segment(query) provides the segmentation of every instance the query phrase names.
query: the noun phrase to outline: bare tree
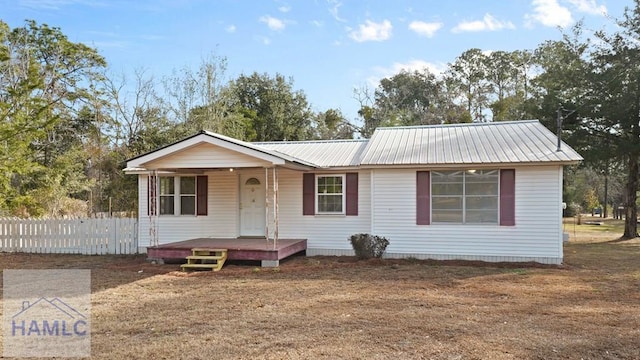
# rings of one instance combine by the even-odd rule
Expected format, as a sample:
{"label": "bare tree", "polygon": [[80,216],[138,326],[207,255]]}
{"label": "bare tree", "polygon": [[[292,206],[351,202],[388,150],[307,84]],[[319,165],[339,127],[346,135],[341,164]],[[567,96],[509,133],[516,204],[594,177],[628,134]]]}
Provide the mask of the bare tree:
{"label": "bare tree", "polygon": [[146,127],[153,126],[153,120],[163,116],[162,102],[156,93],[154,80],[152,76],[147,76],[145,69],[138,68],[134,72],[133,85],[130,85],[125,74],[121,74],[116,79],[105,75],[104,88],[105,95],[108,101],[108,111],[111,117],[109,133],[115,147],[132,149],[133,145]]}
{"label": "bare tree", "polygon": [[227,59],[213,54],[208,57],[202,59],[198,69],[194,70],[186,66],[173,71],[172,75],[164,78],[162,82],[166,98],[166,104],[170,113],[183,128],[186,133],[192,133],[203,129],[221,133],[225,130],[225,117],[227,113],[225,98],[225,91],[226,83],[225,74],[227,66]]}

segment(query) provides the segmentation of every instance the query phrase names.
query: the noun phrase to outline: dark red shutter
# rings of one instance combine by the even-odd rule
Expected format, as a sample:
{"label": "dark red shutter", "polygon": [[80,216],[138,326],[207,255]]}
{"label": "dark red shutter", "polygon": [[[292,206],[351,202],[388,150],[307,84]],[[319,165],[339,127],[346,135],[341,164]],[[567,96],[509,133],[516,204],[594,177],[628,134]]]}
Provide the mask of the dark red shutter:
{"label": "dark red shutter", "polygon": [[502,169],[500,172],[500,226],[515,226],[515,169]]}
{"label": "dark red shutter", "polygon": [[198,215],[207,215],[208,211],[208,176],[197,176],[196,181],[197,190],[196,195],[197,212],[195,213]]}
{"label": "dark red shutter", "polygon": [[312,173],[303,173],[303,215],[315,215],[315,175]]}
{"label": "dark red shutter", "polygon": [[358,173],[346,173],[346,216],[358,216]]}
{"label": "dark red shutter", "polygon": [[429,171],[417,171],[416,182],[416,221],[417,225],[430,225],[430,175]]}

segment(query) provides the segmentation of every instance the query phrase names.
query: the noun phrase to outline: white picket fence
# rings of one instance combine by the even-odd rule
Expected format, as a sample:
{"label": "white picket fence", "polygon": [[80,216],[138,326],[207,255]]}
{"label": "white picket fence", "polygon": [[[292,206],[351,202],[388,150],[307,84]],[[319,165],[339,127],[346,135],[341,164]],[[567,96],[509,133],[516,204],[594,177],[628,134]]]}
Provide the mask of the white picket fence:
{"label": "white picket fence", "polygon": [[99,218],[77,219],[36,219],[0,218],[0,252],[52,253],[67,253],[91,255],[120,254],[137,254],[137,236],[138,232],[137,219],[131,218]]}

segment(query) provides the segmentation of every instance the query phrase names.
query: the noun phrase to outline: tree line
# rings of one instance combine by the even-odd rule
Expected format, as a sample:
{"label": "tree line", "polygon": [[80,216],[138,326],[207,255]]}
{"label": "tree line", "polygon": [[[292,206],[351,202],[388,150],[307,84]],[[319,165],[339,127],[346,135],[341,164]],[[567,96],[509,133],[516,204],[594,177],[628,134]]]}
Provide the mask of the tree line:
{"label": "tree line", "polygon": [[[214,54],[203,59],[198,67],[177,67],[171,74],[157,78],[143,69],[136,69],[130,77],[108,73],[106,60],[96,49],[69,40],[60,29],[28,20],[23,26],[12,29],[0,19],[0,211],[0,215],[35,216],[106,211],[134,211],[136,207],[136,177],[124,175],[122,171],[126,159],[171,143],[204,129],[247,141],[367,138],[380,126],[393,126],[533,119],[540,119],[551,131],[556,131],[558,119],[563,120],[562,137],[586,158],[581,168],[569,168],[565,177],[565,202],[593,205],[593,196],[586,200],[583,189],[587,180],[574,184],[586,170],[610,180],[612,192],[601,203],[625,205],[627,219],[637,219],[638,164],[640,152],[640,0],[636,0],[621,19],[615,20],[617,27],[614,33],[599,31],[587,37],[580,22],[560,40],[545,41],[535,49],[484,52],[476,47],[465,51],[453,60],[441,74],[427,70],[403,71],[381,80],[375,88],[364,87],[354,90],[354,100],[359,103],[358,118],[347,119],[339,109],[313,110],[304,92],[295,88],[293,79],[280,74],[252,73],[226,79],[227,59]],[[625,236],[637,236],[637,224],[628,220]]]}

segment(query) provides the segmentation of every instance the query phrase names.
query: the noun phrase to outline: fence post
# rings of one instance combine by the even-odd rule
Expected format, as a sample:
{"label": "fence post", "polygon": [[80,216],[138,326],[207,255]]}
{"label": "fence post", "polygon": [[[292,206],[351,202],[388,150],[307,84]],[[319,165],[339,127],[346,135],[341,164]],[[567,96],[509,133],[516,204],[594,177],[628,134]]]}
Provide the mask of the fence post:
{"label": "fence post", "polygon": [[118,235],[118,227],[120,226],[119,219],[117,218],[110,218],[110,223],[111,233],[109,237],[107,242],[108,248],[108,253],[113,254],[119,254],[118,247]]}

